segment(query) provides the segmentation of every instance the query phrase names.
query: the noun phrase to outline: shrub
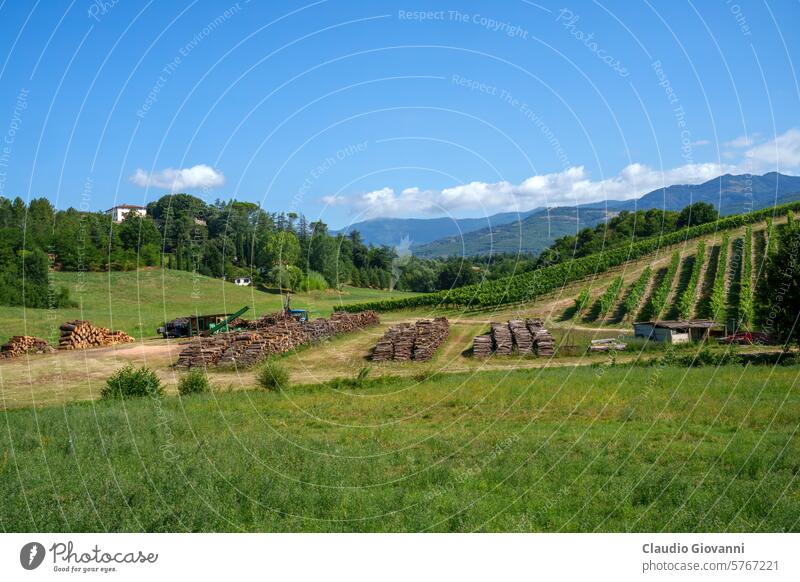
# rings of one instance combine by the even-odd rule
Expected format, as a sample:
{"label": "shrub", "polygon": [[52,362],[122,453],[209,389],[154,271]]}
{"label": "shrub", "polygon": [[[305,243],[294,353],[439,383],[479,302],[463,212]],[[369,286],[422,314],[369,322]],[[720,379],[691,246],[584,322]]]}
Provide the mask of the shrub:
{"label": "shrub", "polygon": [[178,384],[178,391],[181,396],[207,392],[210,390],[210,384],[207,376],[204,371],[195,369],[190,371],[181,377]]}
{"label": "shrub", "polygon": [[154,397],[161,397],[165,394],[160,380],[153,370],[145,366],[137,368],[129,364],[115,373],[107,379],[106,385],[101,392],[101,397],[107,399],[143,397],[147,396]]}
{"label": "shrub", "polygon": [[309,271],[305,277],[302,280],[299,286],[299,290],[304,291],[322,291],[328,289],[328,285],[327,281],[323,275],[315,271]]}
{"label": "shrub", "polygon": [[289,374],[285,367],[276,361],[267,361],[262,365],[257,374],[257,380],[259,385],[266,390],[279,391],[289,386]]}

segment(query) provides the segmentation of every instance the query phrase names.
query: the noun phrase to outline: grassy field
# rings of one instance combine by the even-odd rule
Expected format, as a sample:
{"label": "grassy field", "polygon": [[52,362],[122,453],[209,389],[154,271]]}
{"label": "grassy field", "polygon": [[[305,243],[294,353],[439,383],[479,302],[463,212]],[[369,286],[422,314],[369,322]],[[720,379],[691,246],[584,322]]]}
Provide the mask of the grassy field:
{"label": "grassy field", "polygon": [[218,391],[201,396],[120,402],[91,402],[55,407],[5,411],[0,443],[0,527],[5,531],[797,531],[800,526],[800,462],[798,368],[725,366],[695,369],[594,367],[484,372],[413,378],[378,379],[350,389],[329,385],[297,386],[284,393]]}
{"label": "grassy field", "polygon": [[[155,336],[157,327],[165,321],[181,316],[198,313],[231,313],[246,305],[252,308],[244,317],[252,318],[281,308],[281,295],[256,290],[252,287],[240,287],[228,282],[183,271],[151,269],[130,272],[92,273],[57,272],[53,274],[55,286],[66,286],[79,307],[70,309],[59,309],[52,312],[45,309],[24,309],[20,307],[0,306],[0,319],[3,323],[0,333],[0,342],[5,342],[11,335],[34,335],[52,340],[57,337],[60,323],[73,319],[86,319],[97,325],[123,330],[138,338]],[[347,287],[341,292],[331,291],[297,294],[292,297],[292,307],[310,309],[314,317],[329,315],[335,306],[341,303],[368,301],[390,296],[403,297],[409,294]]]}

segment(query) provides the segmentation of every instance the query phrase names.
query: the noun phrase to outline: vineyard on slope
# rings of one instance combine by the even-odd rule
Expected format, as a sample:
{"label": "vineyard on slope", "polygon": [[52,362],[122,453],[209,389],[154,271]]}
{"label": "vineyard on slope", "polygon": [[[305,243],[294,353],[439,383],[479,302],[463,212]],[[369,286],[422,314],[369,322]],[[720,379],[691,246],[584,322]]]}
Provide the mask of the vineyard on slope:
{"label": "vineyard on slope", "polygon": [[661,236],[657,236],[590,255],[534,270],[529,272],[467,286],[404,298],[352,304],[336,308],[340,310],[354,312],[366,310],[387,311],[424,307],[448,307],[489,308],[507,304],[526,303],[569,284],[605,272],[612,268],[653,253],[663,247],[680,243],[690,239],[763,221],[769,216],[783,215],[794,209],[800,209],[800,201],[744,214],[729,216],[716,221],[686,228]]}

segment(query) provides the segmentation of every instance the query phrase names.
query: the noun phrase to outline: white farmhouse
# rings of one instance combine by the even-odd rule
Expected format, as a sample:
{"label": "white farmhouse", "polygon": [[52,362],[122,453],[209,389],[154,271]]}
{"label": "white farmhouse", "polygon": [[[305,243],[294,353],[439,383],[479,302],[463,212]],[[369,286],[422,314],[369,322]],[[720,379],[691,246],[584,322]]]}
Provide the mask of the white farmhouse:
{"label": "white farmhouse", "polygon": [[126,204],[115,206],[105,212],[111,215],[113,222],[118,223],[122,222],[129,213],[132,212],[139,216],[144,217],[147,215],[146,207]]}

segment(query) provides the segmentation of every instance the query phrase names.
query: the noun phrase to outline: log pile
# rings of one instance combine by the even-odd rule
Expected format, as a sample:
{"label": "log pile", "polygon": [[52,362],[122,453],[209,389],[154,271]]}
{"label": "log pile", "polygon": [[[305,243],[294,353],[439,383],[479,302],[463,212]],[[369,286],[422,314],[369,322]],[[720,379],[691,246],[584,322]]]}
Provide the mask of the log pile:
{"label": "log pile", "polygon": [[417,322],[416,326],[416,335],[414,346],[413,359],[416,361],[426,361],[431,359],[437,350],[446,339],[449,333],[449,323],[446,317],[439,317],[432,320],[422,320]]}
{"label": "log pile", "polygon": [[372,360],[377,362],[386,361],[426,361],[432,358],[436,351],[447,338],[449,331],[449,323],[445,316],[431,320],[420,320],[413,324],[403,323],[390,327],[376,345],[372,355]]}
{"label": "log pile", "polygon": [[531,334],[533,339],[533,349],[536,354],[540,356],[553,356],[555,352],[555,339],[544,327],[544,322],[540,319],[528,319],[526,322],[527,327]]}
{"label": "log pile", "polygon": [[123,331],[112,331],[107,328],[94,326],[88,321],[75,320],[63,323],[60,327],[61,335],[59,341],[59,349],[72,350],[115,345],[121,343],[129,343],[136,340]]}
{"label": "log pile", "polygon": [[255,364],[272,354],[283,353],[305,344],[323,340],[338,334],[354,331],[379,323],[378,315],[371,311],[352,314],[335,313],[328,319],[321,318],[316,320],[302,323],[291,317],[282,315],[283,312],[266,315],[246,325],[247,330],[226,332],[207,337],[194,337],[180,353],[177,365],[183,367],[202,367],[218,365],[232,365],[245,366]]}
{"label": "log pile", "polygon": [[499,355],[510,355],[515,352],[521,354],[527,354],[534,353],[541,356],[552,356],[555,351],[555,339],[544,327],[543,320],[535,318],[525,320],[517,319],[503,323],[493,322],[489,333],[475,337],[473,341],[473,356],[478,357],[489,357],[493,351]]}
{"label": "log pile", "polygon": [[533,347],[532,334],[528,329],[525,321],[518,319],[508,321],[509,328],[512,334],[514,346],[518,353],[531,353]]}
{"label": "log pile", "polygon": [[509,327],[507,323],[491,323],[491,330],[493,341],[493,348],[498,355],[511,355],[513,351],[513,338]]}
{"label": "log pile", "polygon": [[52,353],[56,351],[45,339],[32,336],[13,336],[8,342],[0,347],[0,358],[13,358],[20,357],[29,353],[41,354],[48,353]]}
{"label": "log pile", "polygon": [[484,334],[475,337],[473,341],[473,357],[485,358],[490,356],[492,351],[492,338],[491,334]]}

